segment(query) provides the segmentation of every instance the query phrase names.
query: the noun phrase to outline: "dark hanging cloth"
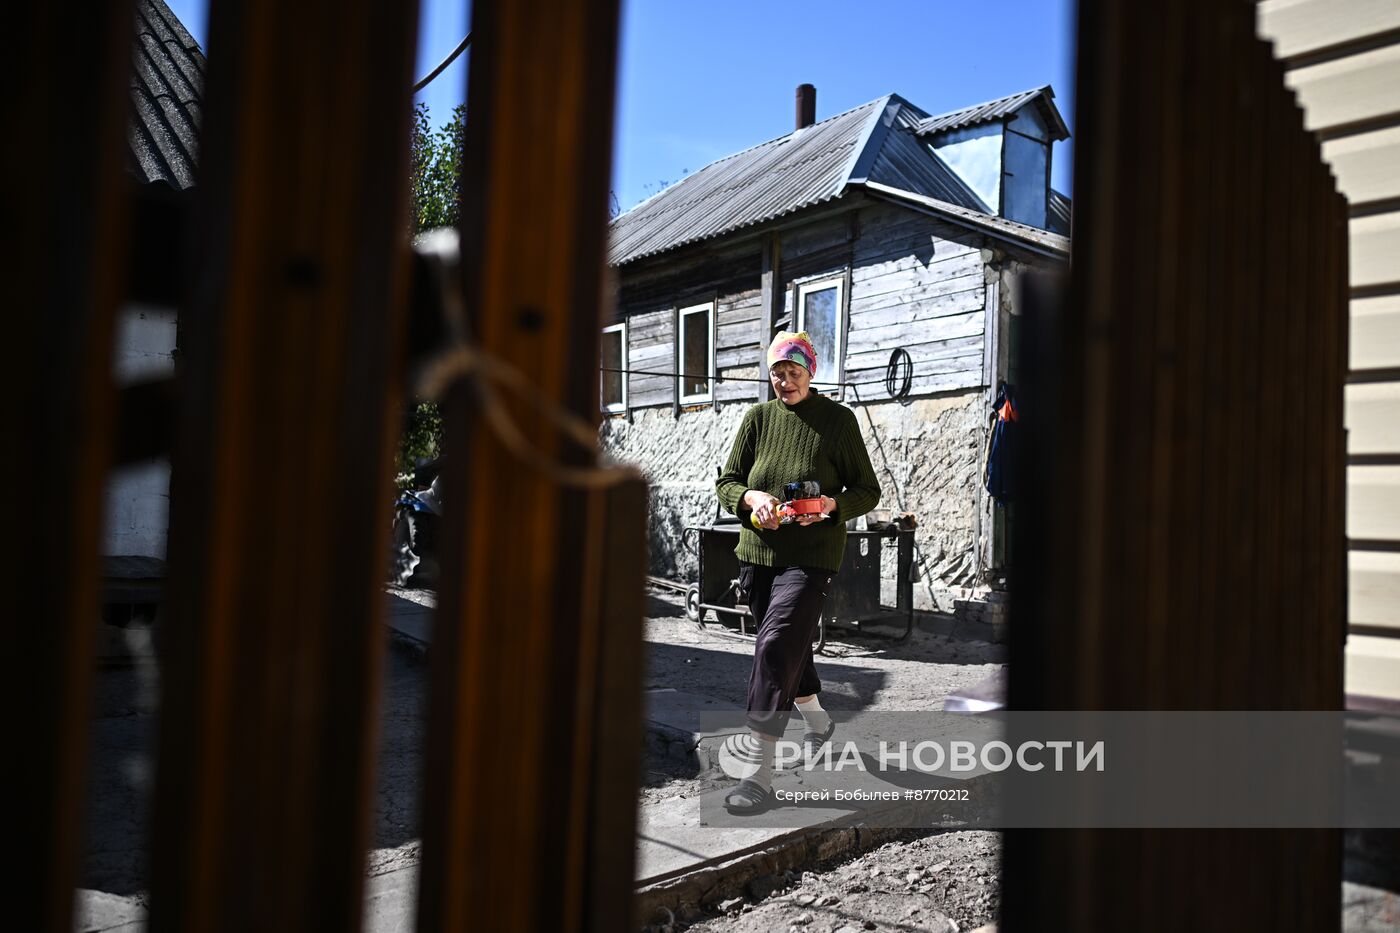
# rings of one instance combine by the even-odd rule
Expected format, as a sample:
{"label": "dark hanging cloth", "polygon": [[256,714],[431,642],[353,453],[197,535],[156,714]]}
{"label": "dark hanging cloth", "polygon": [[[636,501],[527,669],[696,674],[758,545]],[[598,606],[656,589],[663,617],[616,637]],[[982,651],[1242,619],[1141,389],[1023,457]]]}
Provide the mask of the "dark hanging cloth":
{"label": "dark hanging cloth", "polygon": [[1018,414],[1013,386],[1002,382],[989,417],[991,423],[984,477],[985,486],[997,504],[1003,504],[1011,499],[1012,494],[1015,451],[1019,438]]}

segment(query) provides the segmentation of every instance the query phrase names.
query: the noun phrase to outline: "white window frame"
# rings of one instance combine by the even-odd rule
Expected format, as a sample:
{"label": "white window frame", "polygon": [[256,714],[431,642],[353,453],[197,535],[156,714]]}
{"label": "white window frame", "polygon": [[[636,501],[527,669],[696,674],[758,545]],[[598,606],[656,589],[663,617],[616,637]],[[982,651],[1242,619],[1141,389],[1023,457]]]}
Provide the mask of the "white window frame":
{"label": "white window frame", "polygon": [[[629,378],[627,372],[622,372],[619,376],[621,383],[621,402],[614,404],[607,404],[602,394],[604,381],[600,377],[600,409],[607,414],[617,414],[626,412],[628,405],[628,386]],[[628,360],[628,334],[627,323],[625,319],[619,323],[603,328],[602,333],[604,337],[612,333],[620,333],[619,369],[625,370],[629,369]],[[601,367],[601,346],[600,348],[600,369]]]}
{"label": "white window frame", "polygon": [[[676,321],[677,359],[677,375],[676,392],[681,405],[713,402],[714,379],[716,375],[715,354],[715,300],[688,306],[678,309]],[[706,313],[708,346],[707,361],[707,387],[704,393],[689,395],[683,394],[686,355],[685,338],[685,326],[686,316],[698,313]]]}
{"label": "white window frame", "polygon": [[831,393],[844,380],[844,356],[846,323],[845,292],[845,273],[800,283],[797,288],[796,328],[799,332],[807,330],[805,316],[805,298],[808,293],[832,288],[836,288],[836,310],[834,360],[818,361],[819,372],[824,368],[829,372],[834,372],[834,379],[828,383],[819,377],[812,380],[812,385],[820,391]]}

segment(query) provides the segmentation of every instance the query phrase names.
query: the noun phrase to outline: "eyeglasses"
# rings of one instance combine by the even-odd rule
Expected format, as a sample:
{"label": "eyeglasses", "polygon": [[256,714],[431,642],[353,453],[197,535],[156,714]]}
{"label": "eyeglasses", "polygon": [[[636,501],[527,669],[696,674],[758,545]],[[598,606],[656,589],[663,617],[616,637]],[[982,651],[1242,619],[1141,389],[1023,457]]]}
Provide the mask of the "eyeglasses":
{"label": "eyeglasses", "polygon": [[797,383],[801,378],[801,373],[805,370],[797,370],[777,371],[779,370],[770,371],[770,380],[775,383],[786,382]]}

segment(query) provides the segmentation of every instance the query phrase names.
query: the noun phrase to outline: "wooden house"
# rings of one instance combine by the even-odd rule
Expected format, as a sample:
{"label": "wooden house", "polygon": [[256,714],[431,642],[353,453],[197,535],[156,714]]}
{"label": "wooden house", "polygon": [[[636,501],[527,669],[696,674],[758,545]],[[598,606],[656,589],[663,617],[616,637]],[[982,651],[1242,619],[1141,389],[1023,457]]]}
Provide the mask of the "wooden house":
{"label": "wooden house", "polygon": [[934,116],[893,94],[815,123],[815,90],[799,87],[795,130],[708,165],[619,216],[611,226],[609,260],[616,278],[615,315],[602,334],[602,443],[609,456],[641,465],[652,481],[652,573],[685,581],[695,569],[680,540],[683,527],[715,519],[713,480],[746,407],[771,397],[761,362],[769,339],[779,328],[811,332],[821,358],[815,386],[858,411],[884,495],[880,507],[918,514],[921,582],[916,585],[916,605],[945,610],[983,602],[1004,564],[993,532],[998,520],[980,484],[987,418],[997,386],[1015,375],[1013,278],[1023,269],[1060,267],[1068,258],[1069,201],[1049,186],[1053,143],[1069,136],[1049,86]]}

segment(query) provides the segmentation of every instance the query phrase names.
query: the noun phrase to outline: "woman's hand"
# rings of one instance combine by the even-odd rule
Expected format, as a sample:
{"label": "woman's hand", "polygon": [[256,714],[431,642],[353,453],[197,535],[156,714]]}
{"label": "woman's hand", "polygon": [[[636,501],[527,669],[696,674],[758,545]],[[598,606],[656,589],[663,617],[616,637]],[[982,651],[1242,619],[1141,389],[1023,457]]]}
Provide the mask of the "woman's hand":
{"label": "woman's hand", "polygon": [[827,519],[830,513],[836,509],[836,503],[834,499],[828,496],[823,495],[821,498],[822,504],[822,512],[819,514],[802,515],[796,516],[796,522],[803,526],[809,525]]}
{"label": "woman's hand", "polygon": [[780,501],[775,497],[759,490],[749,490],[744,497],[744,504],[751,509],[759,525],[765,529],[772,530],[779,528],[780,524],[777,509]]}

